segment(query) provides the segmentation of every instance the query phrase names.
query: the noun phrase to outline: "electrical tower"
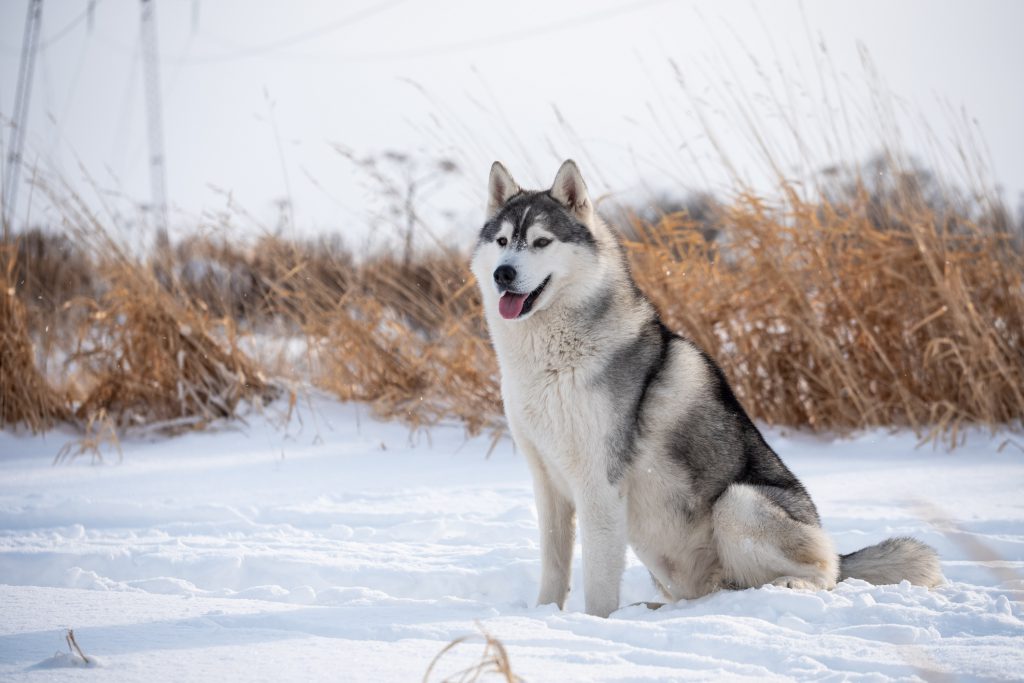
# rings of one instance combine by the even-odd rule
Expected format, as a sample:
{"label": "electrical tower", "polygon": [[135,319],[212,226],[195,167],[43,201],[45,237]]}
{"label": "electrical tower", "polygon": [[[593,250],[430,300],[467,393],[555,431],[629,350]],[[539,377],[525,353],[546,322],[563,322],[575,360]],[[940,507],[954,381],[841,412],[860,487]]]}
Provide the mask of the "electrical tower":
{"label": "electrical tower", "polygon": [[13,223],[17,191],[19,186],[20,169],[25,140],[25,135],[35,60],[38,52],[42,10],[42,0],[30,0],[22,46],[16,90],[12,123],[12,129],[2,193],[2,218],[3,228],[5,233]]}
{"label": "electrical tower", "polygon": [[162,251],[169,246],[168,231],[164,147],[163,143],[162,116],[159,73],[159,58],[155,14],[155,0],[141,0],[141,23],[140,32],[142,48],[149,145],[152,216],[156,230],[157,247]]}

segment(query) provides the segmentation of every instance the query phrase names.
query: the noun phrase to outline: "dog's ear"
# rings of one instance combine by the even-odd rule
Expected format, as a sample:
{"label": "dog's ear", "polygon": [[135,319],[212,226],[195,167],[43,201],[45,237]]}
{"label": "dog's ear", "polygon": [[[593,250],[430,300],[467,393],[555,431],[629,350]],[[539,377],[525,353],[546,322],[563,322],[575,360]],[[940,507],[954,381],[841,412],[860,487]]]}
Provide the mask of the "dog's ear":
{"label": "dog's ear", "polygon": [[495,216],[511,197],[519,193],[521,189],[501,162],[495,161],[492,165],[489,176],[488,191],[487,218],[489,219]]}
{"label": "dog's ear", "polygon": [[549,192],[553,198],[574,213],[581,217],[590,211],[590,203],[585,182],[576,164],[572,159],[565,160],[556,175],[554,182]]}

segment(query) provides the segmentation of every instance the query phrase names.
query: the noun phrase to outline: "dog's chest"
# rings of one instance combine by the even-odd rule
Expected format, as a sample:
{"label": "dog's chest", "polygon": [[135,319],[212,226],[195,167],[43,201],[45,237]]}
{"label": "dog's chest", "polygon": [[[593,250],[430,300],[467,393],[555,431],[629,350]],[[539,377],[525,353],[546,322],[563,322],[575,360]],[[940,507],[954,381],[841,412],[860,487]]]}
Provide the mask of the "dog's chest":
{"label": "dog's chest", "polygon": [[541,346],[538,354],[513,354],[503,362],[502,390],[506,408],[518,431],[522,433],[535,445],[546,462],[553,466],[571,481],[576,482],[607,471],[605,456],[608,430],[612,420],[610,399],[594,379],[602,362],[596,350],[574,340],[562,338],[551,339],[550,345]]}

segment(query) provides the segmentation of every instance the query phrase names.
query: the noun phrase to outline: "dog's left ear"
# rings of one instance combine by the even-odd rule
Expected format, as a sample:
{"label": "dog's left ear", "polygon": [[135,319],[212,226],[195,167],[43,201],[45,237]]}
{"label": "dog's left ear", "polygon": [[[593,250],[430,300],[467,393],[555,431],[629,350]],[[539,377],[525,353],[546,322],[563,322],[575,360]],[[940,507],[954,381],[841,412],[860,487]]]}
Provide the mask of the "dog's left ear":
{"label": "dog's left ear", "polygon": [[557,174],[549,193],[553,198],[578,216],[582,217],[590,211],[591,206],[584,180],[575,162],[571,159],[564,161]]}

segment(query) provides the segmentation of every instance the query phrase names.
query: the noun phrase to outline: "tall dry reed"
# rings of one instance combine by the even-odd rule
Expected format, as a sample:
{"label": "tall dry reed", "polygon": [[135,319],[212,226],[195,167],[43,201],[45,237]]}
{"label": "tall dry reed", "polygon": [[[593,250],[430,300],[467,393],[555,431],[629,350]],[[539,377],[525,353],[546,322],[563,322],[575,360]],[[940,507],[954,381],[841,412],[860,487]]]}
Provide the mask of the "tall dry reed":
{"label": "tall dry reed", "polygon": [[872,219],[873,203],[865,192],[841,204],[802,201],[793,194],[774,206],[755,196],[741,196],[724,210],[728,246],[711,251],[685,215],[665,216],[658,224],[634,226],[639,237],[627,245],[636,279],[673,328],[687,334],[718,359],[742,403],[755,418],[769,423],[838,431],[877,426],[906,426],[928,436],[944,435],[954,440],[961,427],[972,424],[993,425],[1020,422],[1024,413],[1024,260],[1007,233],[986,229],[961,215],[952,223],[923,203],[887,208],[888,226]]}
{"label": "tall dry reed", "polygon": [[[789,186],[776,202],[749,193],[707,204],[717,215],[695,217],[684,211],[629,220],[621,226],[634,277],[671,328],[695,340],[719,361],[742,403],[756,420],[835,433],[876,426],[912,428],[925,437],[955,440],[965,426],[1017,424],[1024,416],[1024,257],[1015,235],[989,213],[910,191],[884,192],[856,183],[842,192],[805,199]],[[80,390],[72,399],[47,403],[58,417],[73,409],[84,422],[103,414],[121,425],[197,426],[235,413],[240,400],[262,400],[274,393],[266,374],[238,347],[238,335],[271,334],[302,341],[307,353],[291,377],[325,388],[343,399],[369,402],[380,416],[422,427],[448,421],[462,423],[472,432],[504,428],[495,365],[466,253],[435,250],[408,259],[382,254],[357,259],[343,248],[265,237],[249,248],[198,238],[152,267],[121,248],[92,221],[78,235],[95,246],[94,296],[75,299],[72,306],[86,309],[68,356]],[[9,298],[7,330],[18,330],[17,297]],[[25,367],[26,346],[40,330],[25,330],[17,357]],[[5,381],[8,394],[27,370],[15,369]]]}
{"label": "tall dry reed", "polygon": [[45,430],[57,422],[65,420],[70,416],[67,398],[50,386],[38,367],[25,304],[16,294],[16,251],[9,245],[0,245],[0,428],[24,424],[34,432]]}

